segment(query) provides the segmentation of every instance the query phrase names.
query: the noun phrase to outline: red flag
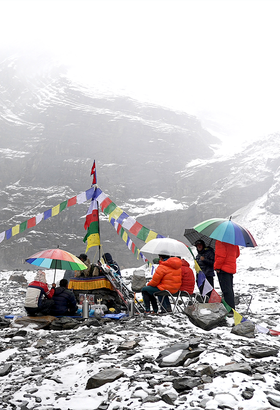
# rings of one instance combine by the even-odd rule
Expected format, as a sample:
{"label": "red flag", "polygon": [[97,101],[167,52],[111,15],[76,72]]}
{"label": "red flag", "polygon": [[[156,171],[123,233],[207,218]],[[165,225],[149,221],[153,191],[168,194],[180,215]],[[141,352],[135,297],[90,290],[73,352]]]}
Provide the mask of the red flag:
{"label": "red flag", "polygon": [[213,289],[210,296],[208,303],[220,303],[221,301],[221,296],[214,290],[216,289]]}
{"label": "red flag", "polygon": [[91,170],[91,174],[89,175],[93,175],[93,179],[92,184],[93,185],[97,184],[96,171],[95,161],[94,159],[93,165]]}

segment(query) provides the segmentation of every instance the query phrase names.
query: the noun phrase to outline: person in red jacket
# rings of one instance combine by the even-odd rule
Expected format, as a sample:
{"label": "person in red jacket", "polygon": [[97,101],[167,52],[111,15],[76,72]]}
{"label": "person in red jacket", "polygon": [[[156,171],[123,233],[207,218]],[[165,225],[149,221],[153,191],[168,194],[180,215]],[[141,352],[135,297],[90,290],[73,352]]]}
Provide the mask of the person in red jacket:
{"label": "person in red jacket", "polygon": [[52,308],[55,302],[51,299],[54,293],[56,285],[54,282],[50,291],[46,282],[45,272],[39,271],[36,275],[33,281],[29,284],[27,289],[24,307],[28,315],[33,316],[38,314],[42,315],[46,315],[50,314]]}
{"label": "person in red jacket", "polygon": [[216,270],[221,290],[222,290],[224,299],[227,304],[233,309],[235,309],[234,293],[233,288],[233,274],[236,273],[236,259],[239,257],[240,253],[239,247],[225,242],[221,242],[217,240],[215,246],[215,253],[214,270]]}
{"label": "person in red jacket", "polygon": [[182,259],[182,266],[181,270],[182,274],[182,281],[181,285],[180,290],[188,292],[190,295],[193,294],[195,286],[195,278],[193,270],[190,267],[189,263],[184,259]]}
{"label": "person in red jacket", "polygon": [[[152,304],[154,314],[158,312],[158,307],[156,298],[153,293],[164,290],[168,290],[172,294],[177,292],[181,285],[181,281],[182,275],[181,270],[182,264],[182,260],[176,257],[164,255],[159,255],[159,265],[155,271],[151,281],[146,285],[148,286],[143,287],[142,292],[146,313],[150,313],[150,304]],[[163,306],[167,311],[171,311],[171,308],[169,299],[165,297],[163,302]]]}

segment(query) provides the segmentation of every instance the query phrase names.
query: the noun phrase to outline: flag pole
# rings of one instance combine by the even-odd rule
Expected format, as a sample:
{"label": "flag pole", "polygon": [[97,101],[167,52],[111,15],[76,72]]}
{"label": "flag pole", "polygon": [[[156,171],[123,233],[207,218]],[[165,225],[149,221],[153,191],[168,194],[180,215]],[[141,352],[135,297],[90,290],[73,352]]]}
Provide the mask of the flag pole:
{"label": "flag pole", "polygon": [[[91,171],[91,175],[93,175],[92,187],[95,186],[95,191],[97,188],[97,176],[95,160],[94,160]],[[99,208],[98,210],[98,219],[99,235],[99,239],[100,237],[100,225],[99,212]],[[98,245],[99,251],[99,261],[101,258],[101,246],[100,244]],[[99,207],[99,202],[98,204],[98,209]],[[100,242],[101,244],[101,241]]]}
{"label": "flag pole", "polygon": [[[90,175],[94,177],[93,178],[91,186],[94,190],[92,197],[92,201],[96,200],[95,201],[95,205],[93,205],[92,209],[90,205],[90,207],[87,214],[86,220],[85,227],[90,228],[89,225],[92,226],[91,222],[87,221],[87,217],[90,220],[91,211],[93,213],[95,208],[96,212],[95,213],[95,220],[97,223],[97,227],[95,227],[95,231],[94,234],[98,236],[98,243],[89,245],[89,240],[87,246],[87,251],[90,247],[98,245],[99,253],[99,261],[101,258],[101,250],[100,233],[100,229],[99,208],[99,204],[97,200],[95,199],[95,195],[98,187],[97,185],[96,168],[95,159],[92,166]],[[87,235],[84,239],[84,243],[87,237]],[[89,233],[89,229],[88,228],[88,233]]]}

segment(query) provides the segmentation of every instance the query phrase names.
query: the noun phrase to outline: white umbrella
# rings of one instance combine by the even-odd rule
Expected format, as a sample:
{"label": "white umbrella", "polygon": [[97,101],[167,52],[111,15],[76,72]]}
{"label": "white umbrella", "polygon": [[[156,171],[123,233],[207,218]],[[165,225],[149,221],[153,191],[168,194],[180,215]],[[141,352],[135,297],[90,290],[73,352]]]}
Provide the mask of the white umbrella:
{"label": "white umbrella", "polygon": [[178,256],[182,257],[186,257],[190,256],[190,252],[187,247],[184,243],[174,239],[170,238],[157,238],[151,240],[147,243],[141,248],[141,252],[145,253],[149,253],[157,255]]}

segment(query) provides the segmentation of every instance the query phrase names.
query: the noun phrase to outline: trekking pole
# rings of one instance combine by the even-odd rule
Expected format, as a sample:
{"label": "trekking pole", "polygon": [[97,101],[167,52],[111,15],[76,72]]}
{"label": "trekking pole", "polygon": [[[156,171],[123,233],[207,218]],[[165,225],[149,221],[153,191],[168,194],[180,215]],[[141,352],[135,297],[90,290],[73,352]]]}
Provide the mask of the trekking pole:
{"label": "trekking pole", "polygon": [[116,280],[120,283],[121,283],[122,288],[122,293],[129,299],[133,299],[135,304],[135,311],[136,309],[138,313],[143,313],[145,310],[144,306],[137,298],[135,293],[131,290],[123,283],[121,278],[117,278]]}
{"label": "trekking pole", "polygon": [[141,303],[136,297],[135,299],[133,292],[129,290],[127,286],[122,282],[121,278],[115,276],[112,269],[108,265],[104,265],[100,264],[103,270],[106,274],[106,276],[112,285],[115,289],[127,308],[129,307],[128,299],[129,300],[131,299],[136,300],[135,306],[135,310],[139,313],[143,313],[145,310],[144,306]]}
{"label": "trekking pole", "polygon": [[118,283],[114,275],[112,274],[111,269],[109,266],[100,264],[101,267],[107,278],[117,293],[127,309],[128,307],[128,303],[125,298],[123,294],[120,290],[118,284]]}

